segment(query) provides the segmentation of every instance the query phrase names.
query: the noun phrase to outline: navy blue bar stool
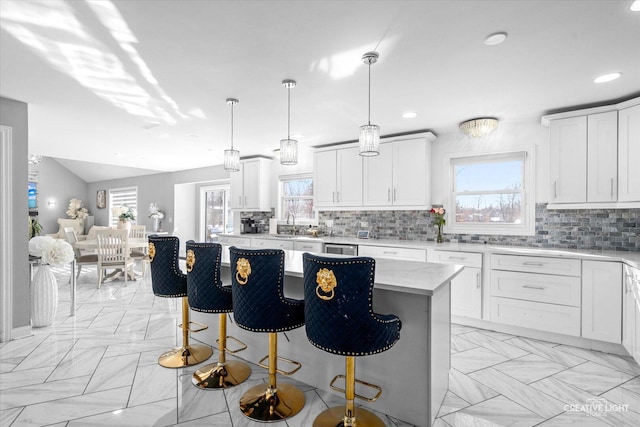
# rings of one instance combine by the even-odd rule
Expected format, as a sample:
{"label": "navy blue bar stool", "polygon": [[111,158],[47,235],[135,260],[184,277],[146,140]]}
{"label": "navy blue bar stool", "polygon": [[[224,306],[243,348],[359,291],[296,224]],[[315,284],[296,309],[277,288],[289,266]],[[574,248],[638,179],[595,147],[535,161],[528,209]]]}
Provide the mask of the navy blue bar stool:
{"label": "navy blue bar stool", "polygon": [[[198,324],[189,320],[189,306],[187,296],[187,276],[180,271],[178,254],[179,246],[179,238],[172,236],[165,236],[151,235],[149,239],[149,254],[151,270],[152,288],[155,295],[159,297],[170,298],[182,298],[182,323],[180,327],[183,333],[182,346],[161,354],[158,360],[159,365],[169,368],[179,368],[198,364],[210,358],[213,351],[211,347],[203,345],[189,345],[189,332],[196,332],[208,329],[206,325]],[[191,324],[199,325],[200,329],[191,329]]]}
{"label": "navy blue bar stool", "polygon": [[[189,305],[193,311],[219,314],[218,361],[200,368],[193,374],[192,383],[197,387],[203,389],[215,389],[232,387],[245,381],[251,375],[251,369],[248,364],[240,361],[226,361],[226,351],[232,354],[246,349],[247,345],[231,336],[227,336],[226,322],[228,313],[233,311],[231,286],[223,286],[220,273],[222,246],[217,243],[198,243],[188,240],[186,247],[187,290]],[[234,351],[227,348],[227,339],[231,339],[241,346]]]}
{"label": "navy blue bar stool", "polygon": [[[299,328],[304,325],[304,301],[287,298],[283,295],[284,266],[285,252],[279,249],[265,250],[238,249],[232,246],[230,250],[230,264],[232,279],[234,317],[238,326],[252,332],[269,333],[269,354],[259,362],[259,366],[268,369],[269,377],[269,385],[257,385],[243,394],[240,400],[240,408],[244,415],[256,421],[277,421],[292,417],[300,411],[304,405],[305,399],[303,392],[291,384],[276,384],[276,373],[291,375],[301,368],[301,363],[277,356],[277,333]],[[290,371],[279,370],[277,364],[278,360],[288,362],[296,367]],[[268,365],[263,364],[268,358]]]}
{"label": "navy blue bar stool", "polygon": [[[372,306],[375,271],[375,259],[366,257],[342,258],[325,257],[304,253],[303,260],[305,307],[305,327],[307,336],[311,344],[324,351],[345,356],[345,375],[336,375],[329,386],[334,390],[345,393],[346,405],[327,409],[314,420],[313,427],[350,427],[355,426],[384,427],[384,422],[373,413],[360,407],[356,408],[353,401],[356,397],[371,402],[377,400],[382,392],[381,387],[355,379],[355,357],[376,354],[390,349],[400,338],[401,321],[396,315],[383,315],[374,313]],[[365,397],[355,393],[356,383],[373,388],[377,391],[374,397]],[[337,379],[344,379],[345,389],[338,388],[334,385]]]}

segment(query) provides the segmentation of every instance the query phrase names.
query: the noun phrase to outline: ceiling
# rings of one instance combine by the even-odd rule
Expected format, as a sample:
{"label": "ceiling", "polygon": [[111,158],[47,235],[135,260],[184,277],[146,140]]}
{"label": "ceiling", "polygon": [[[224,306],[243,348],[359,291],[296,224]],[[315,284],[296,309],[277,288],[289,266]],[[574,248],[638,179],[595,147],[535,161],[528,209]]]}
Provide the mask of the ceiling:
{"label": "ceiling", "polygon": [[[57,158],[88,182],[106,179],[221,164],[223,150],[230,145],[231,110],[225,101],[229,96],[240,99],[234,110],[234,146],[244,155],[271,155],[287,133],[287,90],[281,85],[282,79],[295,79],[298,85],[291,90],[291,131],[302,148],[357,139],[358,127],[367,123],[367,66],[360,61],[363,53],[375,49],[381,59],[371,67],[371,122],[380,125],[382,135],[428,129],[439,135],[456,132],[459,122],[479,116],[497,117],[503,123],[539,120],[544,113],[630,98],[640,93],[640,12],[630,12],[631,0],[571,1],[211,1],[200,0],[124,1],[0,1],[0,96],[29,103],[29,153]],[[620,79],[604,84],[593,84],[595,76],[615,71],[624,73]],[[507,41],[492,47],[482,41],[494,32],[507,32]],[[403,112],[416,112],[415,119],[402,118]]]}

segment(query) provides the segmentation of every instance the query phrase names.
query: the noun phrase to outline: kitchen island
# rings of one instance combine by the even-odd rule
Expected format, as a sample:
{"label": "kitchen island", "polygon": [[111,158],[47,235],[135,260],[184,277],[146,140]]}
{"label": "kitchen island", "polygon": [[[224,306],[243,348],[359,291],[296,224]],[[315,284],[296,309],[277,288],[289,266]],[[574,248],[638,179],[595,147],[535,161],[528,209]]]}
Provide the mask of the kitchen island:
{"label": "kitchen island", "polygon": [[[387,260],[376,260],[376,271],[374,293],[374,311],[383,314],[396,314],[403,321],[400,339],[394,347],[384,353],[356,358],[356,377],[364,381],[380,385],[384,391],[379,400],[370,404],[362,403],[366,408],[381,412],[418,426],[428,426],[432,425],[448,388],[448,374],[450,367],[450,281],[463,270],[462,266]],[[286,333],[287,339],[281,334],[278,343],[278,353],[284,357],[302,362],[303,367],[292,378],[329,392],[329,383],[335,375],[344,373],[344,357],[324,352],[311,345],[308,341],[303,327]],[[302,251],[285,251],[285,295],[294,298],[303,298]],[[230,321],[227,332],[248,344],[248,349],[237,356],[256,364],[267,352],[267,335],[244,331]],[[197,340],[214,345],[217,335],[217,316],[203,313],[192,312],[192,320],[210,325],[209,329],[193,336]],[[224,254],[222,278],[226,285],[230,282],[228,254]]]}

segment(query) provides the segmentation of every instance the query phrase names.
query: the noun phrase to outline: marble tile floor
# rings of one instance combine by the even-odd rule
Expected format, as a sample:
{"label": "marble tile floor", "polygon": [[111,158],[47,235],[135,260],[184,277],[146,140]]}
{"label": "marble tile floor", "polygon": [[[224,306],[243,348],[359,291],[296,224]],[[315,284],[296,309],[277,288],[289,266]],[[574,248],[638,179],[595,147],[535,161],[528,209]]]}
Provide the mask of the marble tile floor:
{"label": "marble tile floor", "polygon": [[[223,391],[201,391],[191,385],[191,375],[199,366],[173,370],[160,367],[156,361],[160,353],[177,344],[180,312],[177,300],[154,297],[149,278],[127,284],[119,280],[96,289],[96,271],[85,267],[78,284],[76,317],[69,317],[68,271],[57,269],[60,305],[54,326],[33,329],[32,336],[0,344],[0,426],[196,426],[247,427],[265,425],[280,427],[310,427],[315,416],[327,407],[340,404],[341,397],[298,382],[306,397],[306,404],[301,413],[284,422],[265,424],[253,422],[240,414],[236,403],[245,389],[266,380],[266,371],[254,365],[250,379],[240,386]],[[452,328],[450,386],[435,423],[437,427],[467,426],[640,426],[640,366],[629,358],[454,324]],[[380,414],[387,427],[412,427],[408,423]],[[295,382],[295,376],[280,380]],[[374,404],[364,404],[369,409],[376,409]]]}

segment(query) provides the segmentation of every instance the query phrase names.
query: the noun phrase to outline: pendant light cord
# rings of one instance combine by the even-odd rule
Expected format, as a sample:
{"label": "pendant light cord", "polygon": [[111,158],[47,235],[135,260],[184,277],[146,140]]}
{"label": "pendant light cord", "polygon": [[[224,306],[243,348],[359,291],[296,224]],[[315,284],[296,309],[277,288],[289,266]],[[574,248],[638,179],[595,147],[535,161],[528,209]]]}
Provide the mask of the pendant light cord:
{"label": "pendant light cord", "polygon": [[230,104],[231,108],[231,150],[233,150],[233,114],[233,103]]}
{"label": "pendant light cord", "polygon": [[371,60],[369,60],[368,63],[368,75],[369,73],[368,84],[368,125],[370,125],[370,115],[371,95]]}
{"label": "pendant light cord", "polygon": [[289,86],[288,88],[288,122],[287,139],[291,140],[290,135],[290,119],[291,103],[290,92],[291,88]]}

